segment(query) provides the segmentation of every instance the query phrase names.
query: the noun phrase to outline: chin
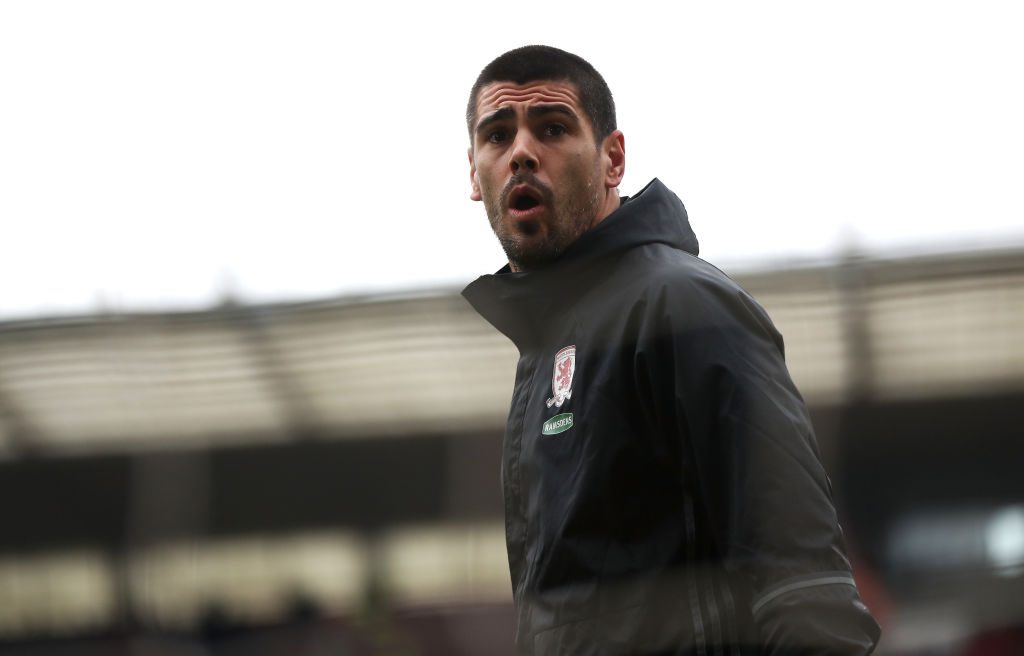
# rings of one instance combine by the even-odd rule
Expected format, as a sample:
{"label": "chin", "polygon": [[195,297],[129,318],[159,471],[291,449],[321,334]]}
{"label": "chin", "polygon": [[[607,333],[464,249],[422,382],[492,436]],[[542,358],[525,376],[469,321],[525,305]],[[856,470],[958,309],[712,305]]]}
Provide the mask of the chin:
{"label": "chin", "polygon": [[529,241],[542,239],[543,226],[539,222],[533,221],[527,222],[517,222],[513,229],[514,234],[521,239]]}

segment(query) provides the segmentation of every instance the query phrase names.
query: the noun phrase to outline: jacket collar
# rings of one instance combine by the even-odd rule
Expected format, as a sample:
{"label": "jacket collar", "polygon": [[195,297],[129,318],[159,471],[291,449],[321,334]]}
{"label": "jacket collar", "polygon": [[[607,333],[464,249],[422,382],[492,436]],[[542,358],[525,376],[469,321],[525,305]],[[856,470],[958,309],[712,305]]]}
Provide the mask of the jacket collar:
{"label": "jacket collar", "polygon": [[659,243],[696,255],[698,251],[697,239],[689,224],[686,210],[677,196],[656,178],[633,197],[623,197],[621,205],[594,228],[586,232],[557,259],[545,267],[527,272],[513,273],[507,265],[494,274],[482,276],[462,290],[463,295],[483,317],[514,341],[520,349],[535,338],[543,317],[593,283],[595,275],[609,259],[635,247]]}

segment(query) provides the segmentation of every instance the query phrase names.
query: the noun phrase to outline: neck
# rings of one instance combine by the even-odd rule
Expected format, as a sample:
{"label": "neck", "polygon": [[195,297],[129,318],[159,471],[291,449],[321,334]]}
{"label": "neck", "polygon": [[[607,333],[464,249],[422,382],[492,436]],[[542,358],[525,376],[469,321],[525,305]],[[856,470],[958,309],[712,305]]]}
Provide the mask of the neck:
{"label": "neck", "polygon": [[590,227],[591,229],[600,223],[613,212],[620,207],[621,203],[618,188],[610,188],[607,191],[595,219]]}

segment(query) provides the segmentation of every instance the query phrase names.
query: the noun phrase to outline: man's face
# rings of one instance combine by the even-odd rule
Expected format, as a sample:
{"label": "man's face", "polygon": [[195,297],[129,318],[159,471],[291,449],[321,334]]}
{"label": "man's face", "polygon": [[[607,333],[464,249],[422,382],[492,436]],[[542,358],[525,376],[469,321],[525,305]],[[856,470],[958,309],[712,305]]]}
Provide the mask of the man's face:
{"label": "man's face", "polygon": [[[514,270],[528,270],[551,261],[607,214],[607,159],[594,139],[591,123],[582,109],[573,83],[557,81],[540,81],[519,85],[508,82],[496,82],[483,87],[477,98],[477,115],[469,156],[473,200],[483,200],[491,226],[505,251]],[[618,143],[621,147],[621,133],[617,133]]]}

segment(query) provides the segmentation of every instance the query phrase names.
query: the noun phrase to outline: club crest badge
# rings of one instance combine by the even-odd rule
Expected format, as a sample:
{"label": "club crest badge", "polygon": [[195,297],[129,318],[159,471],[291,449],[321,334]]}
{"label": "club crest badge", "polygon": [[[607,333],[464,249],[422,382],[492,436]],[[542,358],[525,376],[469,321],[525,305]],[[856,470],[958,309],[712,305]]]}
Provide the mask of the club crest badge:
{"label": "club crest badge", "polygon": [[552,383],[552,397],[546,401],[547,407],[561,407],[572,395],[572,386],[576,363],[575,352],[577,348],[573,345],[560,349],[555,356]]}

